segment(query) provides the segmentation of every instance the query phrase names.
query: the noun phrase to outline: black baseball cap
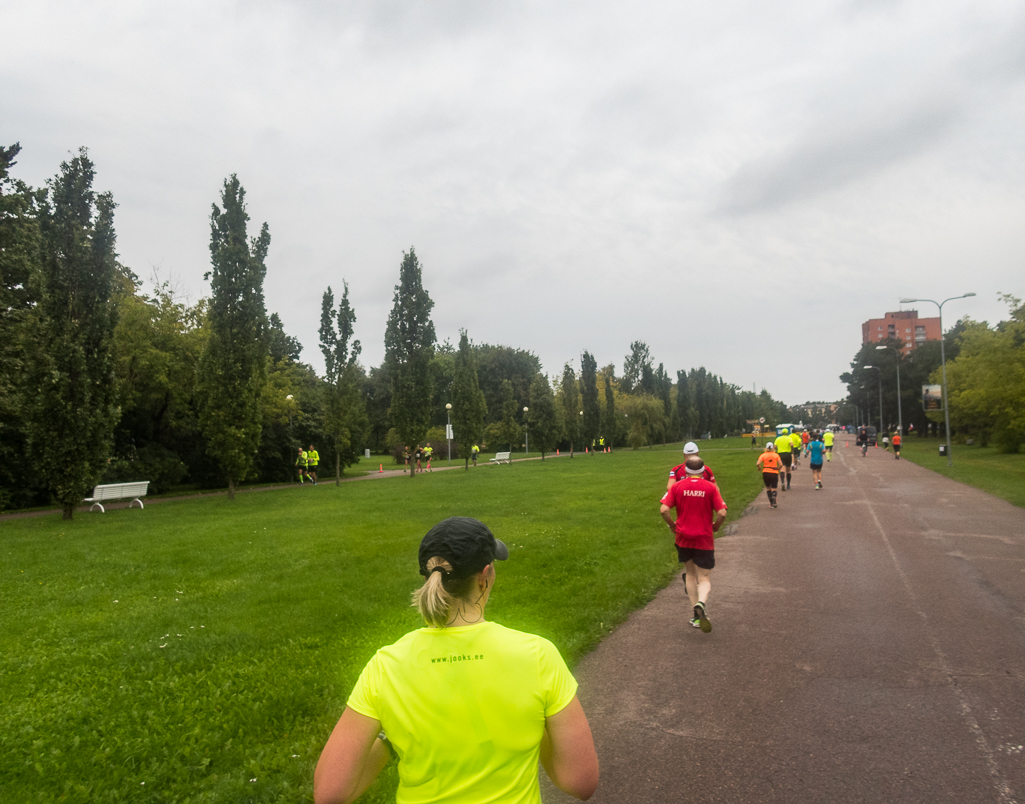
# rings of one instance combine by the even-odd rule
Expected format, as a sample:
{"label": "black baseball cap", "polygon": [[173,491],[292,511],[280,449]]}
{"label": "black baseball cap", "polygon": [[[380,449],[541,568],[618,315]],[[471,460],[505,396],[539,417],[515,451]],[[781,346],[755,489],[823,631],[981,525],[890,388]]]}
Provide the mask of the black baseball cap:
{"label": "black baseball cap", "polygon": [[469,577],[494,561],[508,559],[508,547],[500,540],[496,539],[488,527],[477,519],[457,516],[446,519],[434,526],[424,537],[419,548],[419,573],[426,577],[428,573],[426,565],[430,558],[437,556],[444,558],[454,569],[445,576],[457,579]]}

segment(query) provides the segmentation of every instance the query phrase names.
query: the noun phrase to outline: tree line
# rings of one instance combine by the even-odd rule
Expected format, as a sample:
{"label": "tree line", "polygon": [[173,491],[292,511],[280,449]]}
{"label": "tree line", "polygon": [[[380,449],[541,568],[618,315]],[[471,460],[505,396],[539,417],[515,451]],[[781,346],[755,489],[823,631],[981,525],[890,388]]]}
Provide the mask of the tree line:
{"label": "tree line", "polygon": [[240,483],[291,481],[298,449],[315,444],[322,457],[321,474],[338,478],[368,450],[398,458],[404,445],[445,444],[445,423],[454,425],[454,454],[466,461],[474,444],[518,451],[526,442],[542,456],[559,448],[578,453],[598,443],[635,448],[684,438],[738,433],[763,416],[770,426],[786,417],[786,407],[768,394],[745,391],[701,367],[671,374],[653,360],[644,341],[632,342],[620,374],[613,363],[600,368],[588,350],[550,378],[534,353],[510,346],[474,343],[463,329],[456,344],[438,341],[431,315],[433,306],[414,247],[403,253],[384,337],[386,355],[380,367],[363,367],[347,279],[323,291],[318,345],[325,361],[323,377],[302,357],[303,345],[285,331],[280,316],[267,312],[263,289],[272,234],[265,222],[251,235],[244,188],[236,175],[226,179],[210,214],[209,295],[194,303],[184,299],[170,280],[157,277],[147,294],[138,276],[117,259],[113,196],[93,190],[96,170],[85,148],[64,163],[43,188],[31,188],[11,175],[20,146],[0,147],[0,509],[60,503],[67,518],[95,483],[148,479],[154,491],[227,486],[231,498]]}
{"label": "tree line", "polygon": [[[1009,318],[993,326],[964,317],[943,335],[952,434],[978,439],[981,445],[993,443],[1006,452],[1017,453],[1025,441],[1025,306],[1020,299],[1005,294],[1001,297],[1009,306]],[[939,341],[927,341],[904,355],[900,339],[890,339],[863,344],[851,363],[851,371],[840,375],[849,390],[842,411],[842,421],[879,426],[881,390],[883,430],[894,431],[898,423],[898,369],[900,380],[900,406],[905,430],[924,434],[931,429],[941,433],[945,417],[942,411],[926,411],[923,406],[922,385],[942,383],[941,350]]]}

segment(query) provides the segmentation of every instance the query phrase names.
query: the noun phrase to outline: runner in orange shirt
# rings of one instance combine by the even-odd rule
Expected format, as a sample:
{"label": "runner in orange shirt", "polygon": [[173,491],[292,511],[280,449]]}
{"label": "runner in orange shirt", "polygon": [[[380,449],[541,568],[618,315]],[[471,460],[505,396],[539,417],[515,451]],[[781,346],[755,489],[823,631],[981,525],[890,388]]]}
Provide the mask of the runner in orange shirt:
{"label": "runner in orange shirt", "polygon": [[765,445],[765,450],[756,461],[756,466],[761,469],[767,496],[772,508],[777,508],[777,490],[779,478],[779,473],[783,465],[782,460],[775,450],[775,444],[771,441]]}
{"label": "runner in orange shirt", "polygon": [[892,442],[891,441],[893,447],[896,461],[900,459],[900,455],[901,443],[902,439],[899,429],[893,437]]}

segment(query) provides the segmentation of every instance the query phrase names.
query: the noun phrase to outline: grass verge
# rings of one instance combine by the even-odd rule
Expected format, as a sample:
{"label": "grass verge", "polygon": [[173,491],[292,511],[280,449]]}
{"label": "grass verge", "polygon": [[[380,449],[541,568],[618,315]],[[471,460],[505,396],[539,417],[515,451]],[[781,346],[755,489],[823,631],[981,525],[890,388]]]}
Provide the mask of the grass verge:
{"label": "grass verge", "polygon": [[[220,496],[168,501],[153,507],[79,516],[67,524],[54,515],[0,524],[0,770],[5,800],[21,802],[290,802],[311,800],[312,768],[361,668],[376,649],[420,624],[407,599],[419,582],[414,559],[421,535],[435,522],[454,513],[479,517],[510,545],[511,559],[500,567],[488,618],[549,637],[572,665],[632,611],[647,602],[675,573],[675,555],[657,509],[668,471],[680,458],[678,447],[539,461],[406,478],[241,494],[233,504]],[[703,454],[714,469],[735,520],[761,487],[747,445],[718,442]],[[374,803],[394,800],[394,768],[365,797]]]}
{"label": "grass verge", "polygon": [[942,438],[909,436],[903,439],[901,456],[922,466],[950,478],[980,489],[1020,507],[1025,507],[1025,454],[1003,454],[996,448],[954,444],[951,451],[952,466],[948,466],[947,457],[939,455],[939,445],[947,443]]}

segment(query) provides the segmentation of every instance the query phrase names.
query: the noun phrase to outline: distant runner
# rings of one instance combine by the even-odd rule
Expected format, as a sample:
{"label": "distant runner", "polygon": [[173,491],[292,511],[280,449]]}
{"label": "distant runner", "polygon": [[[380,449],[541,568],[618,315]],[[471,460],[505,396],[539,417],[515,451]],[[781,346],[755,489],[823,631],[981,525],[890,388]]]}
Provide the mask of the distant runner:
{"label": "distant runner", "polygon": [[793,459],[792,451],[793,445],[789,435],[788,429],[784,428],[779,436],[775,439],[775,449],[782,462],[785,472],[785,483],[784,477],[780,477],[780,484],[783,490],[788,490],[791,482],[791,467]]}
{"label": "distant runner", "polygon": [[803,452],[804,457],[808,457],[809,453],[809,444],[811,440],[811,436],[808,430],[805,430],[801,435],[802,446]]}
{"label": "distant runner", "polygon": [[902,439],[899,429],[895,434],[892,440],[892,443],[894,451],[895,459],[898,460],[900,459],[900,452]]}
{"label": "distant runner", "polygon": [[814,483],[814,488],[817,490],[822,488],[822,478],[823,458],[825,451],[825,446],[817,433],[814,439],[809,442],[810,461],[809,465],[812,472]]}
{"label": "distant runner", "polygon": [[477,460],[480,449],[475,443],[471,449],[471,455],[473,466],[476,467],[477,465]]}
{"label": "distant runner", "polygon": [[318,475],[317,477],[317,472],[319,464],[319,454],[312,444],[311,444],[307,453],[307,460],[308,464],[307,475],[312,481],[314,485],[317,485]]}
{"label": "distant runner", "polygon": [[823,434],[823,441],[825,449],[826,457],[827,462],[831,462],[831,457],[833,448],[834,436],[833,432],[830,430],[826,430]]}
{"label": "distant runner", "polygon": [[777,489],[780,469],[783,465],[779,455],[775,451],[775,444],[771,441],[765,445],[765,450],[756,461],[756,466],[761,470],[767,496],[772,508],[777,508]]}
{"label": "distant runner", "polygon": [[793,467],[796,471],[800,464],[800,459],[803,443],[800,436],[795,429],[790,435],[793,449]]}
{"label": "distant runner", "polygon": [[[698,456],[690,456],[685,463],[685,477],[671,487],[661,499],[660,513],[674,535],[679,561],[685,564],[686,570],[697,582],[685,585],[694,614],[690,624],[708,634],[712,629],[706,607],[710,589],[710,574],[715,565],[714,552],[714,533],[718,531],[726,516],[726,506],[717,487],[703,478],[704,463]],[[675,522],[670,512],[673,508],[676,512]]]}
{"label": "distant runner", "polygon": [[[699,449],[695,442],[686,442],[683,451],[685,458],[685,462],[676,466],[670,471],[667,486],[667,491],[679,480],[683,479],[686,475],[685,473],[686,459],[692,456],[699,457]],[[705,466],[702,475],[705,480],[717,485],[714,474],[709,467]]]}
{"label": "distant runner", "polygon": [[307,453],[299,446],[295,465],[298,471],[300,484],[303,484],[307,473],[308,457]]}

